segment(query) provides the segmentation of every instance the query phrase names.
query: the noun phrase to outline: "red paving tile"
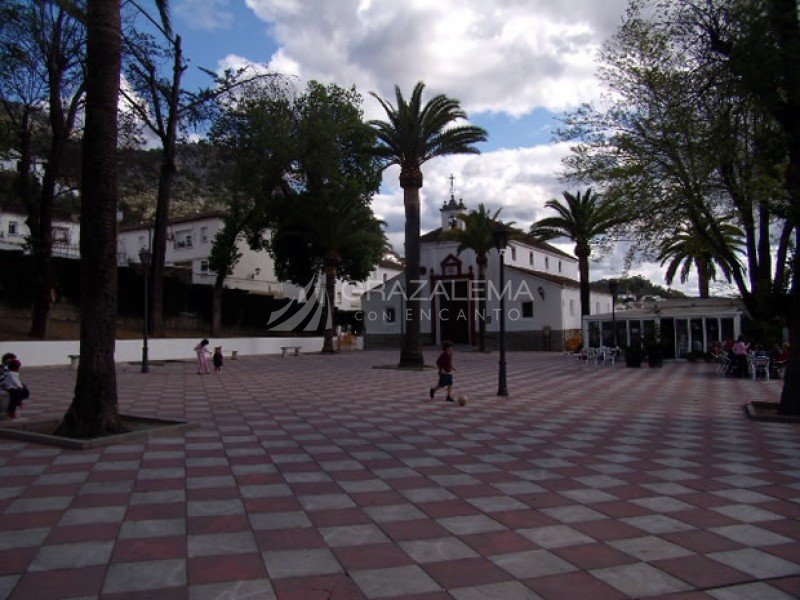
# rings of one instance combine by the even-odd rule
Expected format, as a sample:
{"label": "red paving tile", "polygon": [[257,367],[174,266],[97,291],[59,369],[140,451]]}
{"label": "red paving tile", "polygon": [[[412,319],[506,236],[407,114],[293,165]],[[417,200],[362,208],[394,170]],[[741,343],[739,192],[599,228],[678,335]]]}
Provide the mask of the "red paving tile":
{"label": "red paving tile", "polygon": [[300,549],[321,547],[325,546],[324,540],[320,534],[316,529],[307,528],[305,529],[292,529],[257,531],[255,536],[262,551],[270,551]]}
{"label": "red paving tile", "polygon": [[503,531],[499,532],[491,532],[474,534],[462,536],[462,540],[478,552],[485,556],[518,552],[535,549],[536,545],[526,538],[513,531]]}
{"label": "red paving tile", "polygon": [[228,532],[244,531],[250,529],[250,523],[245,515],[224,515],[222,516],[196,517],[189,517],[187,520],[187,534],[206,534]]}
{"label": "red paving tile", "polygon": [[631,564],[638,561],[631,556],[603,544],[598,543],[579,546],[573,546],[561,548],[554,548],[552,552],[567,561],[583,570],[587,570],[611,567],[626,564]]}
{"label": "red paving tile", "polygon": [[126,520],[152,520],[176,518],[184,517],[186,513],[186,505],[183,503],[171,503],[167,504],[163,504],[141,505],[129,506],[126,516]]}
{"label": "red paving tile", "polygon": [[260,555],[246,554],[248,555],[217,556],[190,558],[187,565],[189,585],[205,584],[228,581],[236,581],[266,578],[266,569]]}
{"label": "red paving tile", "polygon": [[336,526],[353,525],[362,525],[372,523],[372,519],[360,508],[349,508],[347,509],[342,509],[315,511],[308,514],[309,518],[315,526],[320,528]]}
{"label": "red paving tile", "polygon": [[164,559],[185,558],[187,551],[187,542],[185,537],[166,537],[135,539],[123,539],[116,542],[111,562],[123,562],[144,561]]}
{"label": "red paving tile", "polygon": [[655,561],[651,565],[661,570],[685,581],[701,589],[706,588],[722,587],[752,580],[752,576],[739,571],[702,556],[690,556],[678,558]]}
{"label": "red paving tile", "polygon": [[352,579],[345,575],[331,575],[314,577],[277,579],[273,583],[278,600],[360,600],[365,598]]}
{"label": "red paving tile", "polygon": [[538,594],[547,600],[621,600],[628,597],[599,580],[586,573],[578,572],[549,576],[528,580],[524,582]]}
{"label": "red paving tile", "polygon": [[381,527],[391,538],[397,541],[402,541],[428,539],[449,536],[450,532],[434,521],[430,520],[410,520],[405,521],[381,524]]}
{"label": "red paving tile", "polygon": [[0,551],[0,576],[9,575],[19,573],[23,573],[27,570],[28,566],[38,552],[38,548],[20,548]]}
{"label": "red paving tile", "polygon": [[490,561],[483,558],[470,558],[425,564],[421,566],[433,579],[443,587],[447,589],[462,587],[476,586],[505,581],[513,579],[508,573]]}
{"label": "red paving tile", "polygon": [[660,536],[664,539],[697,553],[705,554],[716,552],[728,551],[742,548],[742,545],[729,539],[707,531],[696,530],[683,532],[669,533]]}
{"label": "red paving tile", "polygon": [[94,523],[95,524],[61,526],[52,528],[47,540],[47,544],[64,543],[69,543],[91,541],[114,540],[117,536],[119,529],[119,523]]}
{"label": "red paving tile", "polygon": [[394,544],[387,543],[385,544],[371,544],[334,548],[333,552],[345,568],[351,571],[356,570],[375,569],[393,567],[411,564],[414,562],[409,556]]}
{"label": "red paving tile", "polygon": [[10,596],[10,600],[60,600],[64,598],[88,596],[95,596],[99,594],[106,570],[106,566],[96,566],[77,569],[44,571],[28,573],[22,576]]}

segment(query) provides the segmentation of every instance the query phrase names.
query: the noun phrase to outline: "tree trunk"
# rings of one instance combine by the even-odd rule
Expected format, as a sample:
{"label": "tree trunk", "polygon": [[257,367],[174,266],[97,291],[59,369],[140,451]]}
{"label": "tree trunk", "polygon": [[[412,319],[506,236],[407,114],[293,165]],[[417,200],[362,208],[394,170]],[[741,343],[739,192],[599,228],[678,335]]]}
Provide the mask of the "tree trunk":
{"label": "tree trunk", "polygon": [[218,280],[213,287],[212,294],[212,324],[211,335],[214,337],[220,337],[222,329],[222,302],[223,292],[222,281]]}
{"label": "tree trunk", "polygon": [[405,322],[405,334],[403,339],[399,367],[420,367],[424,365],[420,336],[420,302],[418,298],[417,287],[420,283],[420,205],[419,194],[422,183],[422,175],[418,168],[416,173],[401,173],[401,184],[404,194],[405,220],[405,275],[406,313],[400,316]]}
{"label": "tree trunk", "polygon": [[333,342],[335,327],[335,287],[337,267],[329,264],[325,268],[325,286],[326,290],[325,297],[327,315],[322,352],[331,354],[336,353]]}
{"label": "tree trunk", "polygon": [[478,272],[478,278],[482,285],[482,292],[479,298],[479,320],[478,349],[481,353],[486,351],[486,298],[487,289],[486,274],[486,267],[487,259],[486,255],[482,253],[476,257]]}
{"label": "tree trunk", "polygon": [[87,86],[82,171],[81,256],[92,258],[81,260],[81,314],[80,359],[73,401],[57,430],[58,434],[79,437],[90,437],[122,431],[118,414],[117,391],[114,359],[116,302],[117,298],[116,229],[117,188],[116,175],[117,105],[119,87],[121,42],[120,25],[120,0],[89,0],[87,4]]}
{"label": "tree trunk", "polygon": [[589,275],[589,265],[590,247],[582,245],[576,245],[575,250],[579,265],[579,279],[580,293],[581,315],[585,316],[590,314],[590,298]]}
{"label": "tree trunk", "polygon": [[173,69],[173,78],[170,93],[166,131],[160,136],[163,148],[160,169],[154,228],[153,251],[153,261],[151,270],[150,289],[151,304],[149,330],[156,334],[163,332],[164,314],[164,293],[165,261],[171,192],[171,188],[176,170],[175,158],[176,154],[177,128],[179,119],[180,85],[183,72],[181,37],[176,35]]}

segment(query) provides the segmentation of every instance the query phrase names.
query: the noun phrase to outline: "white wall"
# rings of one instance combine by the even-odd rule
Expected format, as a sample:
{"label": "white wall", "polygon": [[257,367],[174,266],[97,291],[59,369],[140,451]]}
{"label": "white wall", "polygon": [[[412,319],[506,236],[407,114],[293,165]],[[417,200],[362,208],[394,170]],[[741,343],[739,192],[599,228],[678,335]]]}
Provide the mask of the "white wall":
{"label": "white wall", "polygon": [[[10,351],[16,354],[24,366],[69,365],[68,354],[79,354],[79,340],[67,341],[0,341],[0,355]],[[210,347],[222,345],[224,355],[229,358],[233,350],[237,350],[240,356],[281,354],[281,346],[301,346],[301,352],[320,352],[323,342],[323,337],[289,337],[287,338],[234,338],[210,339]],[[196,356],[193,350],[199,339],[159,339],[148,340],[148,352],[149,360],[183,359],[192,359]],[[115,362],[141,361],[142,352],[142,339],[137,340],[116,340]],[[363,348],[363,338],[357,338],[357,349]]]}

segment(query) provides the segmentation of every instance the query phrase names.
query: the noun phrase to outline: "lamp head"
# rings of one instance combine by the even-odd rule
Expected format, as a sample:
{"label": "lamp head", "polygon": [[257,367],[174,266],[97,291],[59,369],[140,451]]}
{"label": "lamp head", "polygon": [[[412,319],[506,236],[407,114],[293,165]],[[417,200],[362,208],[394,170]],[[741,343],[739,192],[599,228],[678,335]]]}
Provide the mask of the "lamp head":
{"label": "lamp head", "polygon": [[537,290],[538,293],[542,301],[546,300],[545,299],[545,289],[542,287],[544,286],[539,286]]}

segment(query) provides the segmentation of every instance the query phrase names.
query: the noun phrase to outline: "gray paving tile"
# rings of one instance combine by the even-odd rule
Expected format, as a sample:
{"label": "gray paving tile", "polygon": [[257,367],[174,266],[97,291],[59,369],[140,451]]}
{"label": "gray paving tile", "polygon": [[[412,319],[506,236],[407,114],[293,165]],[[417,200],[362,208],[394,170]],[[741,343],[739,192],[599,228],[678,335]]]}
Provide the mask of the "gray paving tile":
{"label": "gray paving tile", "polygon": [[0,576],[0,597],[5,598],[9,598],[13,589],[15,588],[20,577],[20,575],[7,575],[5,576]]}
{"label": "gray paving tile", "polygon": [[150,538],[170,536],[182,536],[186,534],[186,523],[185,519],[164,519],[162,520],[149,520],[129,521],[123,522],[119,532],[119,539],[133,539]]}
{"label": "gray paving tile", "polygon": [[54,511],[66,509],[72,501],[72,496],[53,496],[51,497],[46,497],[20,498],[14,501],[6,508],[5,512],[11,514],[15,513],[36,512]]}
{"label": "gray paving tile", "polygon": [[125,514],[127,506],[109,506],[107,507],[85,508],[75,508],[67,510],[59,522],[59,526],[76,525],[82,525],[96,523],[110,523],[121,522]]}
{"label": "gray paving tile", "polygon": [[421,519],[427,518],[427,515],[411,504],[401,504],[399,505],[391,505],[367,507],[364,510],[373,520],[379,523],[383,523]]}
{"label": "gray paving tile", "polygon": [[790,543],[794,540],[756,526],[748,524],[734,525],[711,528],[710,531],[722,536],[740,543],[744,545],[757,547]]}
{"label": "gray paving tile", "polygon": [[469,515],[465,516],[446,517],[435,520],[442,526],[456,535],[467,535],[471,534],[505,530],[506,527],[485,515]]}
{"label": "gray paving tile", "polygon": [[152,561],[113,563],[109,566],[102,592],[106,594],[152,590],[185,586],[187,582],[186,577],[186,561],[182,559],[168,559]]}
{"label": "gray paving tile", "polygon": [[453,537],[440,538],[400,542],[399,546],[418,563],[428,563],[478,557],[477,553],[457,538]]}
{"label": "gray paving tile", "polygon": [[261,513],[249,513],[248,518],[254,530],[272,530],[302,528],[309,528],[313,525],[305,512],[299,511],[291,512]]}
{"label": "gray paving tile", "polygon": [[187,514],[191,517],[214,516],[218,516],[240,514],[245,514],[244,506],[241,500],[237,499],[227,499],[225,500],[215,500],[191,501],[187,502]]}
{"label": "gray paving tile", "polygon": [[478,586],[450,589],[449,592],[456,600],[484,600],[491,599],[514,600],[541,600],[542,597],[538,595],[529,588],[518,582],[505,582]]}
{"label": "gray paving tile", "polygon": [[291,488],[287,485],[283,484],[271,484],[267,485],[241,485],[238,488],[243,499],[282,497],[289,497],[293,495]]}
{"label": "gray paving tile", "polygon": [[264,552],[262,555],[270,578],[275,579],[295,577],[302,577],[338,573],[343,570],[335,557],[328,549],[322,548],[318,549],[308,549]]}
{"label": "gray paving tile", "polygon": [[577,523],[608,519],[607,515],[598,512],[588,507],[577,505],[569,505],[559,507],[545,508],[540,511],[555,520],[564,523]]}
{"label": "gray paving tile", "polygon": [[19,530],[4,531],[0,532],[0,551],[21,548],[35,547],[41,545],[50,533],[50,527]]}
{"label": "gray paving tile", "polygon": [[268,578],[258,580],[238,581],[201,585],[194,585],[189,587],[189,600],[276,600],[276,595]]}
{"label": "gray paving tile", "polygon": [[389,538],[377,527],[373,525],[354,525],[348,526],[327,527],[319,529],[320,533],[329,547],[335,547],[356,546],[368,544],[390,543]]}
{"label": "gray paving tile", "polygon": [[796,597],[790,595],[763,582],[756,582],[747,584],[709,590],[705,591],[708,595],[719,600],[792,600]]}
{"label": "gray paving tile", "polygon": [[692,590],[691,586],[647,564],[637,563],[590,571],[592,575],[631,597],[636,598],[668,594]]}
{"label": "gray paving tile", "polygon": [[57,569],[67,569],[106,564],[110,559],[114,541],[109,542],[87,542],[42,546],[34,558],[29,568],[30,571],[45,571]]}
{"label": "gray paving tile", "polygon": [[800,566],[794,563],[754,548],[746,548],[739,550],[711,553],[706,556],[717,561],[760,579],[766,579],[800,574]]}
{"label": "gray paving tile", "polygon": [[339,509],[349,508],[357,506],[347,494],[321,494],[319,495],[305,495],[298,498],[300,503],[306,511],[315,511]]}
{"label": "gray paving tile", "polygon": [[66,473],[50,473],[44,474],[37,478],[34,484],[38,486],[47,485],[62,485],[76,483],[83,483],[88,477],[88,472],[68,472]]}
{"label": "gray paving tile", "polygon": [[414,488],[401,490],[401,494],[410,501],[415,503],[434,502],[452,500],[456,498],[456,496],[444,488],[436,487],[430,488]]}
{"label": "gray paving tile", "polygon": [[364,594],[369,598],[399,597],[440,591],[441,587],[418,566],[409,566],[359,571],[352,571],[351,576]]}
{"label": "gray paving tile", "polygon": [[187,554],[189,558],[202,556],[233,555],[253,553],[258,551],[254,536],[249,530],[239,532],[233,532],[191,535],[187,536]]}
{"label": "gray paving tile", "polygon": [[647,515],[643,516],[630,517],[619,519],[623,522],[640,529],[648,533],[654,534],[673,533],[692,530],[696,528],[686,523],[664,515]]}
{"label": "gray paving tile", "polygon": [[594,539],[580,532],[565,525],[557,525],[518,530],[519,534],[529,539],[543,548],[553,548],[594,543]]}
{"label": "gray paving tile", "polygon": [[146,492],[138,492],[131,495],[130,502],[131,506],[158,504],[181,503],[186,502],[186,493],[184,489],[178,490],[169,490]]}
{"label": "gray paving tile", "polygon": [[485,496],[483,497],[469,498],[467,501],[477,508],[485,512],[495,512],[519,510],[529,510],[529,506],[512,497],[504,496]]}
{"label": "gray paving tile", "polygon": [[653,512],[661,513],[665,513],[692,510],[697,507],[672,497],[660,496],[662,497],[653,497],[632,499],[631,502]]}
{"label": "gray paving tile", "polygon": [[745,523],[752,523],[763,522],[773,520],[779,520],[784,518],[783,516],[750,504],[737,504],[722,506],[712,508],[714,511]]}
{"label": "gray paving tile", "polygon": [[491,555],[487,558],[505,570],[518,579],[526,579],[566,573],[576,571],[576,567],[546,550],[533,550],[521,552]]}
{"label": "gray paving tile", "polygon": [[646,537],[632,538],[606,542],[609,546],[635,557],[644,562],[687,556],[694,554],[693,552],[675,544],[654,536],[644,536]]}
{"label": "gray paving tile", "polygon": [[370,479],[368,480],[344,481],[340,481],[339,484],[346,492],[351,493],[376,492],[390,490],[391,488],[384,481],[377,479]]}

